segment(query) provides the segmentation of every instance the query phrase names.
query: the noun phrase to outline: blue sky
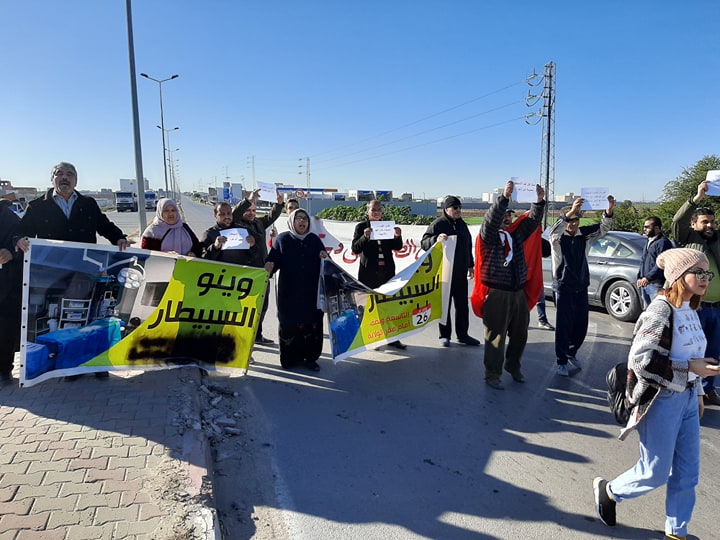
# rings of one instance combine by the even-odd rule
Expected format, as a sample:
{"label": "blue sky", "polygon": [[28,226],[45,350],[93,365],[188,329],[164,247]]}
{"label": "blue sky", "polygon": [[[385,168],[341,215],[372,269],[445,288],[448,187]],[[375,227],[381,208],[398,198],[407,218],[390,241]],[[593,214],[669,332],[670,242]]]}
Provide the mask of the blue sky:
{"label": "blue sky", "polygon": [[[385,189],[429,197],[457,194],[474,197],[503,185],[509,177],[540,178],[541,127],[525,124],[526,77],[555,61],[557,74],[555,193],[607,186],[619,200],[655,200],[665,184],[707,154],[719,154],[720,41],[717,36],[720,5],[716,0],[507,1],[459,0],[204,0],[134,0],[133,5],[136,69],[159,79],[179,74],[177,79],[163,84],[166,128],[180,127],[169,135],[182,190],[205,189],[226,179],[253,185],[253,155],[255,180],[306,185],[304,158],[310,157],[311,185],[347,189]],[[78,166],[80,189],[117,188],[119,178],[135,177],[125,0],[0,0],[2,36],[0,102],[0,177],[21,185],[48,186],[51,166],[62,159]],[[152,187],[164,186],[158,85],[138,76],[143,167]]]}

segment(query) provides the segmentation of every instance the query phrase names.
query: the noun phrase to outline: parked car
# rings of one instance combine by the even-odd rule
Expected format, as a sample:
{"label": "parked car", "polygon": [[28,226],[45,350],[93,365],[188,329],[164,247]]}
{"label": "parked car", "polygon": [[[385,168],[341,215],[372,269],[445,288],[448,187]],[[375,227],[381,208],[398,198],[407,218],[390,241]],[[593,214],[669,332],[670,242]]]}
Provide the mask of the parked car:
{"label": "parked car", "polygon": [[[636,282],[641,263],[642,253],[648,239],[639,233],[612,231],[591,244],[587,256],[590,278],[588,293],[589,304],[602,307],[617,320],[635,322],[642,310],[642,304]],[[551,258],[543,258],[544,289],[547,296],[552,296],[552,265]]]}

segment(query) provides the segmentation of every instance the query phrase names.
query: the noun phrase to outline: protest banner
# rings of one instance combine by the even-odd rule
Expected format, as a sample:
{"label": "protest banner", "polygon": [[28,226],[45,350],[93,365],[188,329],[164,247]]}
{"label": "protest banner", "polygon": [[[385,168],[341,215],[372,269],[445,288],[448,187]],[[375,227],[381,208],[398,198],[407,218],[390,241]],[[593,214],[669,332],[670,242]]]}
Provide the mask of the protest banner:
{"label": "protest banner", "polygon": [[319,304],[327,314],[333,360],[337,362],[363,351],[369,350],[424,330],[430,322],[440,318],[443,310],[442,303],[443,245],[438,241],[430,251],[424,253],[413,263],[380,288],[375,290],[370,289],[358,281],[330,259],[323,260],[319,296]]}
{"label": "protest banner", "polygon": [[30,386],[55,377],[113,370],[160,369],[192,365],[211,371],[220,371],[247,368],[266,288],[267,274],[264,270],[131,248],[122,252],[112,246],[33,239],[24,264],[22,337],[21,348],[21,386]]}

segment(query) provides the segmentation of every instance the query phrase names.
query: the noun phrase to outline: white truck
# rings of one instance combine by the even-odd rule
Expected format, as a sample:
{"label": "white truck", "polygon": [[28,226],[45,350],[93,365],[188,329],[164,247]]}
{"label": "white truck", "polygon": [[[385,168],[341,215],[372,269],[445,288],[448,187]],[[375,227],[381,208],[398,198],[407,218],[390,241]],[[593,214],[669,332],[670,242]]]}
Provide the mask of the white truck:
{"label": "white truck", "polygon": [[156,210],[157,200],[157,194],[153,191],[145,191],[145,206],[146,210]]}
{"label": "white truck", "polygon": [[115,200],[116,210],[119,212],[129,211],[132,212],[138,212],[138,203],[137,196],[136,192],[132,191],[115,191]]}

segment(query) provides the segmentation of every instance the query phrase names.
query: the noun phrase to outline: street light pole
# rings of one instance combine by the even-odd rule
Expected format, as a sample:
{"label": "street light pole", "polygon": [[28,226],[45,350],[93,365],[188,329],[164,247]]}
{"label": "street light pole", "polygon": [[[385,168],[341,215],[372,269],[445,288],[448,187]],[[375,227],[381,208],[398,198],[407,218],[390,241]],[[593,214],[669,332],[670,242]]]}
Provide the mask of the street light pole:
{"label": "street light pole", "polygon": [[170,77],[163,79],[156,79],[145,73],[139,74],[143,77],[158,83],[159,87],[161,122],[160,128],[162,131],[163,164],[164,171],[165,191],[167,196],[168,190],[168,175],[166,157],[166,149],[165,136],[164,119],[163,100],[162,87],[162,83],[172,80],[179,77],[179,75],[175,74]]}

